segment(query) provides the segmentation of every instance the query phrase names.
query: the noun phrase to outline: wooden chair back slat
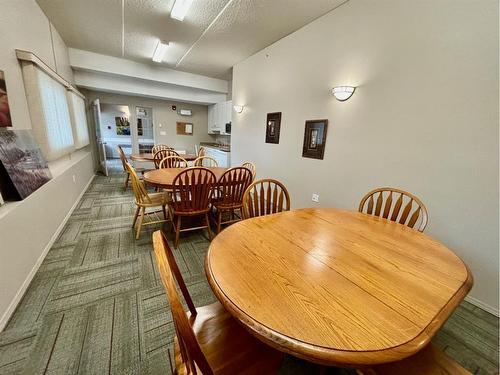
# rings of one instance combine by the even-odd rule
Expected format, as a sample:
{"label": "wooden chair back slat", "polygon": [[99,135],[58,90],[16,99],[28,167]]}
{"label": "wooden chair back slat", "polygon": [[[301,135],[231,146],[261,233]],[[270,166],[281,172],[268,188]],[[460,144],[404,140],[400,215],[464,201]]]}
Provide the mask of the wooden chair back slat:
{"label": "wooden chair back slat", "polygon": [[248,186],[243,196],[243,218],[249,218],[256,217],[290,210],[290,199],[289,194],[285,186],[279,181],[272,179],[262,179],[254,182]]}
{"label": "wooden chair back slat", "polygon": [[217,189],[218,195],[217,206],[226,207],[241,207],[244,192],[251,183],[253,178],[251,171],[244,167],[234,167],[224,172],[217,183]]}
{"label": "wooden chair back slat", "polygon": [[177,152],[172,149],[162,149],[160,150],[159,150],[153,154],[153,159],[155,166],[156,169],[159,169],[159,166],[162,160],[170,156],[180,156]]}
{"label": "wooden chair back slat", "polygon": [[404,194],[400,193],[399,197],[396,202],[395,206],[394,206],[392,215],[390,220],[395,222],[398,216],[402,205],[403,199],[403,195]]}
{"label": "wooden chair back slat", "polygon": [[[398,189],[385,187],[372,190],[364,196],[359,205],[358,211],[372,215],[379,216],[404,225],[414,228],[415,226],[418,231],[423,232],[428,222],[428,213],[426,207],[419,198],[408,192]],[[393,200],[393,194],[399,195],[395,202]],[[376,200],[374,211],[374,199]]]}
{"label": "wooden chair back slat", "polygon": [[201,157],[206,155],[206,151],[205,147],[201,146],[200,147],[198,153],[198,155],[196,156]]}
{"label": "wooden chair back slat", "polygon": [[193,304],[179,270],[172,252],[161,231],[156,231],[153,235],[153,242],[156,259],[161,279],[167,294],[174,323],[182,359],[189,374],[196,374],[198,368],[202,374],[214,374],[197,340],[188,316],[184,310],[175,283],[177,282],[189,307],[191,314],[196,315],[196,310]]}
{"label": "wooden chair back slat", "polygon": [[175,213],[194,214],[208,212],[211,198],[216,185],[216,178],[213,172],[206,168],[200,167],[191,167],[186,169],[178,174],[174,179],[172,185],[172,195],[173,199],[172,206]]}
{"label": "wooden chair back slat", "polygon": [[130,175],[135,199],[137,203],[142,204],[150,203],[152,202],[146,189],[143,182],[139,178],[134,168],[127,161],[125,164],[127,170]]}
{"label": "wooden chair back slat", "polygon": [[153,155],[157,152],[161,150],[166,150],[170,149],[173,150],[173,148],[167,145],[162,144],[158,144],[153,146],[151,152]]}
{"label": "wooden chair back slat", "polygon": [[218,167],[218,161],[213,158],[209,156],[199,156],[198,158],[194,160],[193,165],[193,166],[204,167]]}
{"label": "wooden chair back slat", "polygon": [[171,168],[186,168],[188,167],[188,163],[185,159],[180,156],[168,156],[161,160],[159,164],[158,169]]}
{"label": "wooden chair back slat", "polygon": [[387,219],[389,215],[390,209],[392,205],[392,198],[393,192],[391,191],[388,196],[385,203],[384,208],[383,214],[383,218],[385,218]]}

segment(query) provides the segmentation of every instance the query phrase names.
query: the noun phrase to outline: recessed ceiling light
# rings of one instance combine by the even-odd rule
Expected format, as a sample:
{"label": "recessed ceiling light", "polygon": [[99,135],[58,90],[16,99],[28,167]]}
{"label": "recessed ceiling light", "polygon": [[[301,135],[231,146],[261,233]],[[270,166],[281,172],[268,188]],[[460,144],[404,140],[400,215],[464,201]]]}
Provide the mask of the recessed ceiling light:
{"label": "recessed ceiling light", "polygon": [[176,19],[180,21],[183,21],[191,5],[193,0],[175,0],[175,1],[170,14],[170,17]]}
{"label": "recessed ceiling light", "polygon": [[155,62],[162,62],[168,46],[168,43],[163,43],[159,40],[155,49],[152,59]]}

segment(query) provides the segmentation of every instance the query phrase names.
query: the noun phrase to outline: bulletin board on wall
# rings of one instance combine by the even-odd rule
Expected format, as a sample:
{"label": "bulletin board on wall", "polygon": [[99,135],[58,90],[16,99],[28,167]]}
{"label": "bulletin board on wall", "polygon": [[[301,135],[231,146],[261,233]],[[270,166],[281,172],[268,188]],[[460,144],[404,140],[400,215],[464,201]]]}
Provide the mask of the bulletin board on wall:
{"label": "bulletin board on wall", "polygon": [[191,123],[181,122],[177,122],[177,135],[193,135],[193,124]]}

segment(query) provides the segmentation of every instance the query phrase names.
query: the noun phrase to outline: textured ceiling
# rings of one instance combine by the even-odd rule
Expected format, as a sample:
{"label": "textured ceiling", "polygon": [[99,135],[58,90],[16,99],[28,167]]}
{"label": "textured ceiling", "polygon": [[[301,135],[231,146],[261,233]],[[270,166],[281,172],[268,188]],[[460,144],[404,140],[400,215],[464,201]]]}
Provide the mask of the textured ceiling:
{"label": "textured ceiling", "polygon": [[168,17],[174,0],[123,0],[124,6],[122,10],[122,0],[36,0],[58,30],[68,46],[76,48],[153,64],[151,58],[158,39],[170,43],[162,66],[220,78],[228,78],[232,66],[242,60],[331,10],[346,0],[194,0],[183,23]]}

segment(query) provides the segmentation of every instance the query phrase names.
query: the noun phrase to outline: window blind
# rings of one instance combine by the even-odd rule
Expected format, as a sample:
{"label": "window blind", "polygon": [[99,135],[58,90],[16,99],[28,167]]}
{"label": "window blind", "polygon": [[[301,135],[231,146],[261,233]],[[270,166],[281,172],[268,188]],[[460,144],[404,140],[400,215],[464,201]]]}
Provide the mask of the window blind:
{"label": "window blind", "polygon": [[72,152],[75,148],[66,92],[66,88],[60,83],[31,63],[23,61],[23,75],[34,136],[39,144],[44,157],[49,161],[57,159]]}
{"label": "window blind", "polygon": [[75,148],[79,149],[89,144],[89,137],[85,107],[85,102],[83,98],[72,91],[68,90],[67,93],[69,107],[74,141]]}

